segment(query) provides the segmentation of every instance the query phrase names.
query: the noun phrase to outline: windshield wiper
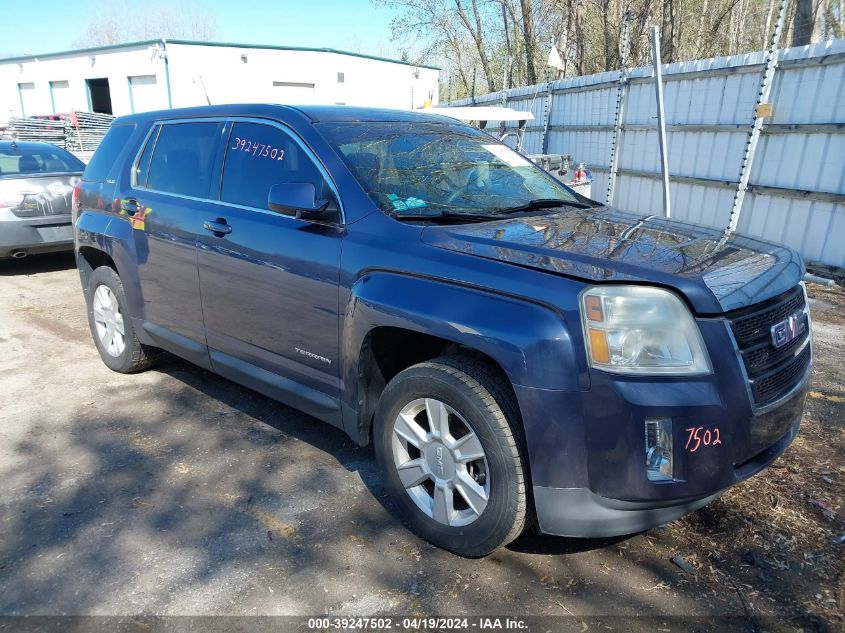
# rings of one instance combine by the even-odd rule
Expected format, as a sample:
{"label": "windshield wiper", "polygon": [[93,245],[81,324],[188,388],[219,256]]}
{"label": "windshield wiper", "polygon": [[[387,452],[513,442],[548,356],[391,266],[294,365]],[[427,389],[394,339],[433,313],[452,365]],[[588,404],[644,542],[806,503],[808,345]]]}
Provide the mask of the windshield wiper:
{"label": "windshield wiper", "polygon": [[450,220],[456,219],[474,222],[494,221],[506,216],[517,215],[528,212],[565,206],[583,209],[595,208],[594,206],[576,201],[569,201],[558,199],[535,199],[525,204],[508,208],[498,209],[482,213],[474,212],[465,212],[442,210],[433,213],[429,210],[421,213],[395,212],[390,215],[398,220],[418,220],[437,221],[445,219]]}
{"label": "windshield wiper", "polygon": [[548,208],[567,206],[582,209],[594,208],[590,205],[576,201],[569,201],[558,199],[534,199],[522,205],[495,210],[490,214],[497,215],[505,215],[528,211],[540,210]]}
{"label": "windshield wiper", "polygon": [[490,221],[498,219],[493,213],[478,213],[468,212],[468,213],[448,211],[439,211],[436,213],[427,213],[423,214],[407,213],[399,213],[395,212],[390,214],[394,219],[401,220],[437,221],[445,219],[449,220],[456,219],[464,219],[468,221]]}

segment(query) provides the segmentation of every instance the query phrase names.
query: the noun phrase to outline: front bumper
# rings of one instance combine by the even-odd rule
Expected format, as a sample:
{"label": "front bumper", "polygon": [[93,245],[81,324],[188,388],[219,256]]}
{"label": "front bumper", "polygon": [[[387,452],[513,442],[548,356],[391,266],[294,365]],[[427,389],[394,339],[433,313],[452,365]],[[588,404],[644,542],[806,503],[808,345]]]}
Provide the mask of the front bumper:
{"label": "front bumper", "polygon": [[28,255],[68,250],[73,250],[73,232],[70,215],[60,215],[32,218],[0,221],[0,259],[11,257],[13,253],[21,251]]}
{"label": "front bumper", "polygon": [[[639,502],[619,500],[600,496],[585,488],[558,488],[534,486],[533,493],[539,527],[542,533],[570,537],[608,537],[635,533],[668,523],[697,510],[720,496],[726,489],[701,497],[658,502],[653,501]],[[734,484],[745,480],[767,467],[788,448],[798,431],[801,419],[795,421],[787,434],[761,454],[734,470]]]}
{"label": "front bumper", "polygon": [[[597,371],[590,372],[590,389],[574,393],[515,386],[528,450],[535,507],[541,531],[552,534],[588,537],[618,535],[640,531],[674,520],[707,504],[734,484],[762,470],[788,447],[799,427],[810,382],[811,364],[793,389],[766,409],[753,407],[745,376],[723,321],[714,319],[700,321],[701,332],[711,356],[713,374],[697,377],[624,377]],[[672,421],[673,479],[653,482],[647,478],[645,459],[645,421],[657,418]],[[697,429],[708,437],[719,437],[719,442],[691,442],[691,433]]]}

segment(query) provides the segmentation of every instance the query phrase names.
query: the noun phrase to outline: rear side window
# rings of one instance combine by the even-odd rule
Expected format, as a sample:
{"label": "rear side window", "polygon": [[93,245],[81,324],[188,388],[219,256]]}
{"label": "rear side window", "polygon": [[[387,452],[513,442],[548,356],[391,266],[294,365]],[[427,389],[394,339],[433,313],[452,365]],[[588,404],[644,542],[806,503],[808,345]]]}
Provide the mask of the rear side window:
{"label": "rear side window", "polygon": [[101,142],[84,172],[83,176],[84,180],[101,182],[106,180],[111,169],[128,140],[134,128],[134,125],[119,125],[111,127]]}
{"label": "rear side window", "polygon": [[220,132],[221,124],[214,122],[163,124],[153,149],[148,171],[146,187],[153,190],[200,198],[208,198]]}
{"label": "rear side window", "polygon": [[45,145],[44,147],[30,148],[32,147],[23,148],[17,147],[6,150],[0,150],[0,176],[12,176],[80,172],[85,169],[85,165],[72,155],[58,148]]}
{"label": "rear side window", "polygon": [[221,201],[267,210],[269,190],[275,184],[290,182],[312,182],[319,197],[323,191],[324,181],[322,174],[310,157],[287,133],[276,127],[257,123],[235,123],[229,138],[223,174]]}

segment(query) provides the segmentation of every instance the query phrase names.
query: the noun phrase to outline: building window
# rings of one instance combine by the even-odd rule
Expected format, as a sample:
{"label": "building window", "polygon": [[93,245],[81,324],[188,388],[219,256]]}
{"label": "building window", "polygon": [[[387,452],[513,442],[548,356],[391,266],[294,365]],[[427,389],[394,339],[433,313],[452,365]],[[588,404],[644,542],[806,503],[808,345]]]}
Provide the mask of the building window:
{"label": "building window", "polygon": [[337,72],[337,83],[344,83],[345,81],[345,73],[341,72]]}

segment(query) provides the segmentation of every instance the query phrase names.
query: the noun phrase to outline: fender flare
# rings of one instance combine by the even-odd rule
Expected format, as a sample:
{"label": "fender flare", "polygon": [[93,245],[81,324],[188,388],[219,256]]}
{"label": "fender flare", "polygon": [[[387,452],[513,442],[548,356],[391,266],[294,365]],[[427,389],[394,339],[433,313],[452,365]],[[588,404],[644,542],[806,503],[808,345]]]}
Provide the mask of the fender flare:
{"label": "fender flare", "polygon": [[353,439],[369,429],[369,420],[359,420],[358,372],[361,349],[368,335],[377,327],[391,327],[425,334],[476,350],[492,358],[503,370],[512,384],[550,390],[579,391],[589,387],[587,368],[576,352],[580,339],[572,340],[571,329],[564,316],[550,307],[525,299],[444,280],[385,271],[372,271],[363,275],[353,284],[343,323],[341,338],[342,381],[348,410],[345,426]]}
{"label": "fender flare", "polygon": [[109,256],[115,264],[125,291],[130,313],[137,317],[143,315],[143,299],[140,282],[137,272],[137,259],[135,255],[135,245],[132,226],[123,218],[115,217],[102,213],[86,211],[78,216],[74,230],[77,237],[77,253],[84,247],[101,251]]}

